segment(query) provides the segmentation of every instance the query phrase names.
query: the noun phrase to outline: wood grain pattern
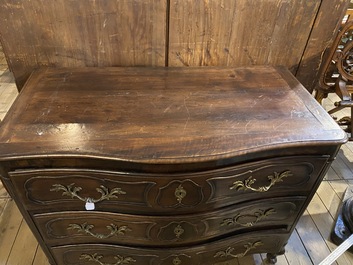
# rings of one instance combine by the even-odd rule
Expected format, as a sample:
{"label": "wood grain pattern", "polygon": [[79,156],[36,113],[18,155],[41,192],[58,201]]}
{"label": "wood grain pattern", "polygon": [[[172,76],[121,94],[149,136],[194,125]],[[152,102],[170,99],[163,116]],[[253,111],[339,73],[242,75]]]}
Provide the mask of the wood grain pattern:
{"label": "wood grain pattern", "polygon": [[310,92],[314,89],[318,81],[318,73],[323,57],[324,51],[328,48],[334,37],[335,33],[341,24],[341,21],[349,3],[347,0],[322,0],[310,36],[298,68],[296,73],[296,77]]}
{"label": "wood grain pattern", "polygon": [[[18,209],[15,204],[13,200],[7,202],[5,207],[0,217],[0,227],[2,228],[0,232],[0,246],[1,244],[0,253],[0,264],[6,264],[12,250],[12,246],[16,241],[17,234],[23,221],[23,219]],[[10,223],[12,225],[6,225]],[[18,252],[13,252],[16,253]]]}
{"label": "wood grain pattern", "polygon": [[21,89],[33,69],[43,66],[68,67],[99,66],[239,66],[261,64],[283,65],[289,68],[307,88],[310,92],[315,83],[322,52],[332,38],[347,5],[346,0],[299,0],[295,1],[283,0],[204,0],[200,1],[186,0],[126,0],[86,1],[59,0],[55,1],[37,0],[5,0],[0,2],[0,17],[3,18],[0,27],[0,37],[9,65],[15,76],[17,87]]}
{"label": "wood grain pattern", "polygon": [[[330,212],[327,209],[318,195],[316,194],[308,207],[308,212],[311,216],[320,233],[323,238],[330,238],[330,231],[334,224],[334,220],[335,216],[331,216]],[[337,260],[337,264],[343,264],[350,265],[351,263],[348,251],[340,256]],[[326,240],[326,243],[331,252],[336,248],[336,245],[329,240]],[[327,194],[331,191],[327,190]]]}
{"label": "wood grain pattern", "polygon": [[181,1],[171,0],[169,66],[207,66],[212,65],[237,66],[262,64],[283,65],[295,71],[303,52],[316,14],[320,3],[320,0],[280,1],[258,1],[238,0],[234,1],[224,0],[216,0],[198,1],[197,5],[194,0]]}
{"label": "wood grain pattern", "polygon": [[[16,156],[29,154],[46,155],[61,152],[101,156],[107,154],[113,154],[117,157],[131,161],[162,163],[177,161],[181,162],[210,161],[217,159],[225,159],[240,154],[273,150],[273,145],[283,149],[292,147],[301,142],[325,142],[332,145],[345,139],[346,135],[328,115],[286,70],[269,67],[227,68],[138,68],[113,68],[45,69],[35,73],[26,87],[26,93],[22,93],[22,100],[15,103],[5,119],[0,136],[3,152]],[[259,113],[258,109],[266,109],[266,113]],[[87,139],[96,139],[88,144]],[[307,154],[311,152],[308,147]]]}
{"label": "wood grain pattern", "polygon": [[330,251],[319,231],[318,231],[312,218],[306,210],[304,214],[300,219],[296,227],[298,233],[300,237],[307,245],[307,250],[312,260],[313,264],[319,264],[323,259],[325,257],[329,255]]}
{"label": "wood grain pattern", "polygon": [[0,29],[3,47],[8,59],[9,66],[13,70],[17,85],[21,88],[33,69],[42,66],[59,66],[63,67],[80,66],[164,66],[165,60],[166,0],[130,0],[108,1],[64,0],[54,1],[38,0],[34,1],[26,0],[3,0],[0,6],[0,16],[3,20],[0,24]]}
{"label": "wood grain pattern", "polygon": [[[30,229],[24,221],[23,221],[19,229],[19,233],[23,236],[21,237],[16,237],[14,244],[16,247],[16,249],[12,250],[9,256],[9,258],[7,262],[10,264],[17,265],[21,265],[26,264],[29,260],[33,260],[38,246],[38,244],[33,234]],[[21,253],[21,255],[17,255],[16,253]]]}
{"label": "wood grain pattern", "polygon": [[38,246],[37,249],[35,257],[33,261],[33,264],[31,265],[48,265],[49,263],[47,258],[45,254],[41,248],[42,247]]}
{"label": "wood grain pattern", "polygon": [[293,265],[304,265],[311,264],[311,261],[306,250],[305,246],[301,240],[296,230],[295,229],[291,236],[286,247],[286,251],[285,256],[288,263],[288,264]]}
{"label": "wood grain pattern", "polygon": [[[6,265],[14,265],[7,262],[9,255],[21,255],[22,253],[17,251],[19,248],[15,245],[21,242],[13,240],[16,236],[23,239],[22,229],[20,234],[19,230],[22,219],[22,217],[13,201],[11,201],[6,194],[0,200],[0,225],[1,229],[0,236],[0,263]],[[282,264],[299,265],[312,265],[311,252],[306,251],[311,247],[313,241],[323,245],[328,238],[324,240],[315,241],[315,238],[305,241],[301,239],[295,229],[287,245],[285,255],[287,262]],[[340,180],[332,167],[326,175],[325,180],[320,186],[317,193],[332,216],[334,217],[340,203],[340,199],[335,191],[331,186],[331,182],[337,182],[347,187],[348,183],[352,178],[352,174],[344,175]],[[259,265],[264,264],[260,254],[244,257],[236,260],[219,263],[214,265]],[[30,259],[20,265],[49,265],[48,261],[43,251],[38,247],[34,261]],[[349,163],[353,163],[353,142],[348,142],[343,147],[345,150],[341,153]],[[14,83],[2,82],[3,78],[0,78],[0,88],[7,92],[13,89]],[[0,95],[0,103],[7,106],[6,111],[12,102]],[[353,254],[349,253],[344,253],[352,264],[353,262]],[[337,160],[332,163],[335,169],[339,168],[336,164]],[[324,253],[318,253],[323,258],[325,257]],[[13,215],[14,207],[16,210],[17,214]],[[1,183],[0,190],[4,190]],[[326,234],[330,231],[328,230],[323,234]],[[318,232],[318,227],[314,228]],[[317,218],[322,217],[319,214]],[[345,263],[337,263],[342,265]],[[10,74],[7,71],[6,75]]]}
{"label": "wood grain pattern", "polygon": [[[99,254],[109,262],[120,253],[125,253],[142,265],[149,261],[176,263],[179,259],[194,264],[211,264],[252,253],[269,253],[273,264],[276,255],[284,254],[284,247],[299,218],[308,204],[340,146],[346,141],[346,135],[287,69],[262,66],[249,66],[238,68],[207,67],[143,68],[48,68],[35,71],[1,124],[0,145],[1,179],[16,201],[39,243],[53,264],[77,264],[83,258],[88,260]],[[110,222],[111,231],[121,223],[129,224],[133,236],[105,240],[105,234]],[[73,226],[86,231],[95,226],[94,239],[69,235],[65,229]],[[24,258],[35,260],[36,246],[29,249]],[[9,259],[15,263],[23,263],[23,257],[10,254]],[[96,210],[89,215],[81,211],[93,204]],[[45,231],[60,235],[51,240]],[[15,243],[20,253],[24,247],[23,242],[17,243]],[[278,257],[280,264],[286,262],[286,256]],[[75,217],[66,215],[68,210],[75,211]],[[142,189],[130,186],[143,183]],[[154,184],[147,190],[148,181]],[[102,214],[103,210],[115,214]],[[64,242],[61,237],[70,237]],[[227,227],[220,228],[225,221]],[[46,215],[57,211],[56,215]]]}

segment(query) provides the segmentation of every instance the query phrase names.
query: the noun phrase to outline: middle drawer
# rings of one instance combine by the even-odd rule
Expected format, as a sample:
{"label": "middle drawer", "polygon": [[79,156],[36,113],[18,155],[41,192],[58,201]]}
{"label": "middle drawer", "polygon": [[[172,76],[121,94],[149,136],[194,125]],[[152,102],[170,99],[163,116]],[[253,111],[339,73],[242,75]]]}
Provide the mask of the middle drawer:
{"label": "middle drawer", "polygon": [[96,212],[74,211],[40,214],[34,215],[34,221],[36,222],[42,236],[47,243],[52,246],[81,243],[116,243],[128,245],[133,244],[155,246],[160,246],[171,245],[175,246],[184,244],[201,242],[208,239],[217,237],[229,233],[240,232],[245,229],[266,227],[290,229],[294,220],[302,208],[305,197],[285,197],[251,202],[248,203],[208,213],[176,216],[145,216],[103,212]]}

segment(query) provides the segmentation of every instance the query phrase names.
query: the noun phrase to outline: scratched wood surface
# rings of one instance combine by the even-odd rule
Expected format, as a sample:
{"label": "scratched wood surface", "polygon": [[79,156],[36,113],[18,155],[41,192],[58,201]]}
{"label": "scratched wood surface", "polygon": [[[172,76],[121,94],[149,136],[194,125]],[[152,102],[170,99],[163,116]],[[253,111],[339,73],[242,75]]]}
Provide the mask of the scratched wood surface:
{"label": "scratched wood surface", "polygon": [[[287,246],[285,255],[278,257],[277,265],[316,265],[328,255],[336,246],[330,241],[329,236],[339,206],[340,206],[345,190],[349,184],[353,184],[353,143],[350,142],[342,146],[337,158],[333,163],[325,178],[303,216],[300,220],[289,241]],[[0,183],[0,265],[49,265],[44,253],[38,245],[16,206],[14,202],[9,196],[2,185]],[[0,118],[1,120],[12,104],[18,94],[12,73],[6,70],[6,64],[1,64],[3,70],[0,73]],[[254,255],[215,265],[265,265],[264,255]],[[340,265],[349,265],[353,264],[353,254],[348,252],[339,258],[335,264]],[[325,108],[331,106],[337,99],[333,96],[324,100]],[[347,109],[338,115],[344,116],[347,115]],[[0,49],[0,62],[2,62],[3,56]]]}
{"label": "scratched wood surface", "polygon": [[19,89],[21,88],[33,69],[40,66],[135,66],[216,66],[238,66],[256,64],[286,65],[311,92],[321,60],[321,54],[333,38],[333,34],[348,3],[347,0],[199,0],[109,0],[102,1],[73,0],[1,0],[0,5],[0,38]]}
{"label": "scratched wood surface", "polygon": [[240,66],[261,64],[284,65],[291,69],[296,69],[303,53],[321,0],[302,0],[292,1],[282,0],[278,1],[238,0],[234,1],[218,0],[201,1],[196,5],[194,0],[187,0],[183,1],[171,0],[169,62],[169,66],[200,66],[219,65]]}
{"label": "scratched wood surface", "polygon": [[18,86],[22,87],[32,70],[39,66],[60,66],[64,67],[75,66],[157,66],[165,66],[166,0],[121,0],[115,1],[59,0],[55,1],[39,0],[3,0],[0,4],[0,13],[1,21],[0,26],[1,40],[11,68],[14,74]]}

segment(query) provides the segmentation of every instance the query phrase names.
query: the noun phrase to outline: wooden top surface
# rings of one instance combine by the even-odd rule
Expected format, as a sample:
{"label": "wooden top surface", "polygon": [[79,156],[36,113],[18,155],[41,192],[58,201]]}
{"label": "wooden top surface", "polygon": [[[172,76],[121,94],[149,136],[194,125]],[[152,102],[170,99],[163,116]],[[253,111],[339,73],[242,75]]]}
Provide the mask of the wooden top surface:
{"label": "wooden top surface", "polygon": [[346,135],[312,97],[286,69],[267,67],[247,67],[234,69],[214,68],[108,68],[42,69],[34,72],[0,126],[0,157],[4,158],[25,156],[69,155],[73,156],[80,155],[118,159],[129,161],[151,163],[206,161],[233,157],[259,151],[285,148],[293,146],[328,145],[337,145],[346,141]]}

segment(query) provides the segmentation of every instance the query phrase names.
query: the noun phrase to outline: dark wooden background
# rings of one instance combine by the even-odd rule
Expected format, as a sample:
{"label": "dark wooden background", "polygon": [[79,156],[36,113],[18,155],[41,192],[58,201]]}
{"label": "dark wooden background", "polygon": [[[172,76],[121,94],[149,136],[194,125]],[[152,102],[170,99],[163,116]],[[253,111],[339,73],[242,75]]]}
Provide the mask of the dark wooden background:
{"label": "dark wooden background", "polygon": [[350,0],[58,0],[54,1],[42,0],[1,0],[0,5],[0,39],[10,68],[14,74],[18,88],[21,89],[33,69],[42,66],[69,67],[96,66],[100,67],[111,66],[235,66],[270,64],[286,66],[311,91],[314,86],[323,51],[328,47]]}

